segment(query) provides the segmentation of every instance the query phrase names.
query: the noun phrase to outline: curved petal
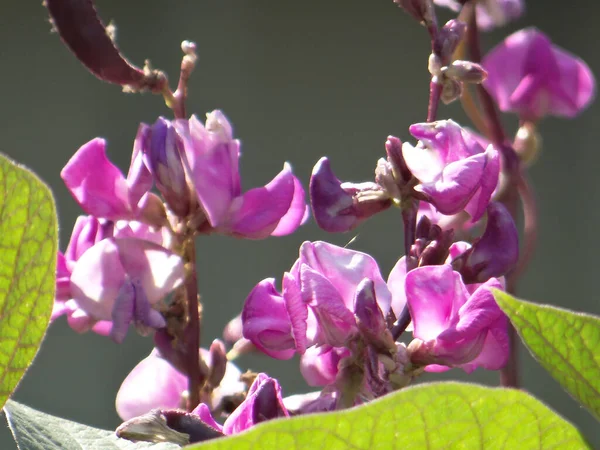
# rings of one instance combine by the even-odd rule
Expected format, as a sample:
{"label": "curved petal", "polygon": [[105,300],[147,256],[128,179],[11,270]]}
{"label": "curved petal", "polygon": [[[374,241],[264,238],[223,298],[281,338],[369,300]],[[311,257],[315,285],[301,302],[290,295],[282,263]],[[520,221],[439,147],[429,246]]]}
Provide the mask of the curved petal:
{"label": "curved petal", "polygon": [[311,346],[300,359],[300,371],[309,386],[326,386],[334,383],[338,372],[338,365],[342,358],[350,355],[350,351],[344,347],[336,348],[328,346],[319,346],[321,347]]}
{"label": "curved petal", "polygon": [[289,165],[286,165],[282,171],[269,183],[263,187],[249,190],[241,197],[236,198],[233,202],[226,221],[218,230],[253,239],[260,239],[268,237],[277,227],[280,221],[290,209],[294,199],[296,179],[291,172]]}
{"label": "curved petal", "polygon": [[431,341],[458,321],[458,310],[467,300],[468,294],[459,274],[453,271],[450,265],[424,266],[410,271],[406,277],[406,294],[414,329],[413,334],[416,338],[426,341]]}
{"label": "curved petal", "polygon": [[361,221],[357,214],[352,214],[353,196],[344,190],[341,186],[341,182],[334,174],[327,158],[323,156],[314,167],[311,175],[310,184],[310,193],[311,205],[314,217],[319,227],[328,232],[342,232],[350,230],[358,225]]}
{"label": "curved petal", "polygon": [[387,280],[387,285],[391,293],[391,307],[397,319],[399,317],[406,303],[405,283],[406,277],[406,256],[404,256],[400,259],[399,259],[392,269]]}
{"label": "curved petal", "polygon": [[142,415],[155,408],[166,409],[175,409],[181,407],[182,399],[182,394],[187,388],[187,377],[176,370],[154,349],[149,356],[136,365],[123,382],[116,397],[116,409],[121,419],[126,420]]}
{"label": "curved petal", "polygon": [[317,343],[330,345],[336,347],[344,346],[348,338],[356,330],[356,322],[353,314],[344,303],[343,299],[330,281],[318,272],[303,264],[300,271],[302,300],[310,307],[316,318],[318,324]]}
{"label": "curved petal", "polygon": [[353,310],[355,293],[360,282],[365,278],[373,279],[378,304],[385,316],[389,312],[391,303],[391,295],[386,284],[381,275],[376,261],[368,254],[340,247],[321,241],[314,242],[304,242],[300,249],[300,262],[323,275],[335,288],[342,298],[347,310]]}
{"label": "curved petal", "polygon": [[193,176],[192,180],[200,203],[213,227],[218,227],[226,217],[228,211],[234,198],[240,195],[240,182],[238,162],[239,156],[239,141],[231,139],[231,126],[220,112],[216,111],[213,115],[213,120],[209,123],[208,118],[206,127],[194,115],[187,121],[175,121],[174,125],[184,139],[185,149]]}
{"label": "curved petal", "polygon": [[259,349],[273,358],[282,359],[290,359],[296,353],[296,347],[292,331],[292,324],[288,315],[284,299],[275,288],[273,277],[264,280],[255,286],[246,299],[242,312],[243,336],[251,341]]}
{"label": "curved petal", "polygon": [[283,236],[293,233],[298,227],[306,222],[310,215],[309,208],[306,202],[304,189],[300,181],[294,176],[294,192],[291,204],[289,209],[279,221],[276,228],[271,232],[271,236]]}
{"label": "curved petal", "polygon": [[155,243],[140,239],[130,238],[114,239],[119,252],[120,260],[124,269],[130,278],[140,281],[141,286],[150,304],[154,305],[183,282],[185,275],[183,260],[173,252]]}
{"label": "curved petal", "polygon": [[86,251],[77,262],[71,276],[71,290],[73,297],[84,311],[96,320],[111,320],[115,300],[125,280],[126,274],[120,259],[119,250],[114,239],[104,239]]}
{"label": "curved petal", "polygon": [[449,215],[460,212],[465,206],[474,194],[481,182],[486,164],[486,154],[479,154],[448,164],[444,169],[439,179],[432,183],[418,185],[415,189],[421,191],[430,198],[430,202],[443,214]]}
{"label": "curved petal", "polygon": [[109,161],[105,152],[105,140],[96,138],[81,147],[68,162],[61,172],[61,176],[72,195],[82,208],[89,214],[114,220],[131,217],[133,213],[129,200],[129,189],[126,181],[120,170]]}
{"label": "curved petal", "polygon": [[499,153],[491,144],[487,149],[484,155],[485,163],[480,181],[479,187],[473,196],[469,201],[465,207],[465,211],[471,216],[471,222],[476,222],[483,216],[489,204],[493,193],[498,185],[500,170],[500,158]]}

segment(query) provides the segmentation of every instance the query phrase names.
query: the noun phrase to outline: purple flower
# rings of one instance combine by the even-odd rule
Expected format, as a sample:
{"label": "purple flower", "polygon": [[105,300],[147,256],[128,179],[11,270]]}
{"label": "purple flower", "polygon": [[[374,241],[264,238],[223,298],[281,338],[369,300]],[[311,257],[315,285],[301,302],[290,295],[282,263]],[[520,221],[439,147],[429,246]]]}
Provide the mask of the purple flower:
{"label": "purple flower", "polygon": [[310,182],[310,196],[313,215],[319,227],[328,232],[344,232],[352,229],[371,216],[388,208],[392,203],[389,196],[382,187],[375,183],[371,182],[356,183],[342,182],[336,177],[331,168],[328,159],[324,157],[318,161],[313,170]]}
{"label": "purple flower", "polygon": [[308,348],[301,358],[300,363],[300,370],[307,383],[311,386],[324,386],[333,384],[338,373],[340,360],[350,355],[350,350],[343,347],[333,347],[325,345],[326,346],[313,346]]}
{"label": "purple flower", "polygon": [[455,214],[463,210],[469,213],[473,221],[478,220],[485,211],[498,182],[500,166],[499,152],[491,145],[484,149],[473,135],[450,119],[436,122],[415,124],[410,127],[411,134],[421,142],[415,147],[405,142],[402,150],[407,166],[420,182],[414,189],[423,195],[425,200],[433,204],[438,211],[446,215]]}
{"label": "purple flower", "polygon": [[[463,243],[454,244],[454,248],[450,248],[450,254],[452,267],[461,274],[466,283],[484,282],[493,277],[500,277],[505,275],[514,268],[518,261],[519,253],[518,231],[510,213],[501,203],[491,202],[488,207],[486,228],[482,236],[474,242],[473,246],[465,249]],[[464,247],[457,251],[457,246]]]}
{"label": "purple flower", "polygon": [[184,269],[182,259],[156,242],[163,240],[160,232],[151,231],[148,226],[137,222],[123,222],[113,223],[89,217],[80,217],[77,222],[65,255],[58,254],[57,281],[57,292],[51,320],[66,314],[70,326],[79,333],[92,329],[99,334],[110,335],[115,341],[122,342],[130,324],[134,323],[140,332],[145,333],[148,329],[164,327],[166,323],[159,311],[161,299],[183,281]]}
{"label": "purple flower", "polygon": [[[508,22],[516,20],[523,15],[525,8],[523,0],[479,0],[476,7],[477,11],[477,22],[478,28],[486,31],[498,27],[505,26]],[[433,0],[437,5],[447,7],[455,11],[460,11],[461,5],[457,0]]]}
{"label": "purple flower", "polygon": [[[261,239],[270,235],[279,236],[291,233],[308,218],[308,209],[306,204],[304,191],[298,179],[292,174],[291,167],[286,163],[282,171],[267,185],[242,193],[239,170],[240,142],[232,137],[232,128],[225,116],[219,110],[208,113],[205,125],[194,116],[187,120],[180,119],[172,122],[178,136],[170,136],[170,127],[167,131],[167,139],[162,145],[181,141],[192,179],[187,181],[193,188],[205,220],[198,226],[200,231],[227,234],[253,239]],[[175,150],[172,146],[163,149],[153,147],[150,156],[153,162],[149,165],[155,168],[155,176],[162,170],[168,175],[160,179],[164,191],[168,188],[176,192],[185,189]],[[166,121],[160,120],[152,127],[152,134],[163,133]],[[166,167],[170,164],[178,167]]]}
{"label": "purple flower", "polygon": [[[161,354],[158,350],[154,349],[147,357],[135,366],[122,383],[116,398],[116,406],[117,412],[124,421],[145,414],[154,408],[165,409],[173,409],[185,407],[185,399],[184,395],[188,387],[187,377],[172,366]],[[245,384],[240,381],[241,371],[232,363],[227,363],[225,374],[218,387],[211,392],[210,397],[204,397],[203,400],[208,411],[217,408],[223,397],[242,392],[245,388]],[[211,354],[204,349],[200,349],[201,356],[205,364],[209,367],[213,365]]]}
{"label": "purple flower", "polygon": [[548,37],[535,28],[528,28],[510,35],[484,58],[483,65],[488,72],[488,77],[484,84],[502,111],[509,111],[518,114],[522,121],[535,121],[547,115],[566,117],[574,117],[589,105],[595,94],[595,79],[585,62],[564,50],[552,44]]}
{"label": "purple flower", "polygon": [[226,435],[237,434],[261,422],[274,419],[280,417],[288,417],[289,414],[283,403],[281,387],[277,381],[263,373],[259,373],[248,391],[246,398],[230,415],[223,424],[223,433]]}
{"label": "purple flower", "polygon": [[495,277],[480,285],[465,285],[459,273],[453,271],[450,265],[426,266],[412,270],[406,275],[405,286],[406,297],[413,323],[415,341],[410,344],[408,349],[412,363],[424,366],[426,371],[443,371],[451,367],[460,367],[468,373],[479,367],[494,370],[499,369],[505,365],[509,354],[509,342],[507,332],[507,319],[494,300],[491,288],[503,289],[502,285]]}
{"label": "purple flower", "polygon": [[333,347],[342,347],[349,337],[358,332],[354,311],[355,300],[359,287],[365,278],[373,281],[376,301],[384,316],[389,312],[391,300],[390,293],[380,274],[376,261],[368,255],[322,242],[306,242],[301,245],[299,258],[283,278],[283,292],[279,293],[275,287],[273,279],[268,279],[258,284],[246,300],[242,314],[244,337],[248,339],[262,351],[276,358],[290,358],[295,352],[304,353],[310,345],[329,345]]}
{"label": "purple flower", "polygon": [[140,127],[135,141],[130,170],[126,179],[119,169],[108,160],[105,149],[106,144],[105,140],[98,138],[92,140],[80,148],[73,156],[62,170],[61,176],[72,195],[84,211],[97,217],[113,220],[125,219],[129,220],[139,218],[148,199],[148,192],[152,185],[152,177],[142,160],[140,149],[146,131],[144,127]]}

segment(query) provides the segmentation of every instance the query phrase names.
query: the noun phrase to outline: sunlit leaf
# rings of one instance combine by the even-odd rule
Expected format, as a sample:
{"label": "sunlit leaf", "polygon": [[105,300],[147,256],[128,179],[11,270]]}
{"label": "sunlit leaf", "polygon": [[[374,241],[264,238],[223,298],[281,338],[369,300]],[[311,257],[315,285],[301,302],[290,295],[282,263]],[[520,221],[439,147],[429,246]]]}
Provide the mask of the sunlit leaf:
{"label": "sunlit leaf", "polygon": [[0,407],[13,391],[34,358],[46,330],[53,305],[57,243],[57,224],[54,202],[50,191],[35,175],[0,155]]}
{"label": "sunlit leaf", "polygon": [[590,409],[595,416],[600,419],[600,318],[593,316],[547,305],[542,305],[519,300],[503,292],[497,291],[494,294],[499,305],[508,316],[527,347],[544,368],[577,400]]}
{"label": "sunlit leaf", "polygon": [[385,449],[469,449],[474,448],[497,449],[584,449],[589,448],[577,429],[534,398],[522,391],[458,383],[432,383],[405,389],[368,404],[349,410],[277,420],[258,425],[246,433],[227,438],[219,439],[189,447],[191,449],[214,450],[261,450],[282,449],[286,450]]}

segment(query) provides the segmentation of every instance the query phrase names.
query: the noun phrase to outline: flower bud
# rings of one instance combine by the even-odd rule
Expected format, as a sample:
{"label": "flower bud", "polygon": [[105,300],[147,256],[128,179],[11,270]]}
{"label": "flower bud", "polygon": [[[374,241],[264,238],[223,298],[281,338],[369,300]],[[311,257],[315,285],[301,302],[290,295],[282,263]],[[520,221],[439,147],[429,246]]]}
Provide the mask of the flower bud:
{"label": "flower bud", "polygon": [[497,202],[491,202],[487,209],[488,217],[485,231],[479,240],[470,248],[452,262],[453,268],[461,273],[465,283],[483,283],[493,277],[500,277],[505,275],[514,268],[518,261],[519,252],[518,239],[518,231],[510,213],[503,205]]}
{"label": "flower bud", "polygon": [[353,229],[370,216],[388,208],[392,204],[389,195],[382,187],[375,183],[370,182],[360,183],[343,183],[334,175],[327,158],[321,158],[314,168],[310,179],[310,195],[313,214],[318,225],[323,229],[330,232],[341,232]]}
{"label": "flower bud", "polygon": [[163,196],[170,209],[179,217],[185,217],[190,213],[191,193],[186,179],[185,170],[181,158],[184,153],[183,141],[172,124],[161,116],[152,126],[146,151],[150,167],[157,187]]}
{"label": "flower bud", "polygon": [[207,382],[210,386],[214,387],[219,386],[225,375],[227,364],[226,350],[224,345],[219,339],[215,339],[209,348],[210,360],[210,370]]}
{"label": "flower bud", "polygon": [[459,44],[462,40],[466,32],[466,24],[456,19],[450,20],[440,29],[434,42],[434,53],[440,58],[440,62],[442,66],[448,65],[452,58],[455,51]]}
{"label": "flower bud", "polygon": [[452,79],[446,78],[443,82],[443,86],[442,90],[441,99],[444,104],[449,104],[460,98],[462,94],[462,84],[457,81]]}
{"label": "flower bud", "polygon": [[480,84],[487,78],[487,73],[481,65],[469,61],[457,60],[451,63],[444,71],[444,74],[448,77],[461,82]]}
{"label": "flower bud", "polygon": [[388,352],[395,348],[395,343],[387,327],[386,321],[382,312],[376,300],[375,287],[373,281],[368,278],[364,278],[358,286],[355,301],[354,312],[358,328],[365,340],[376,348],[381,351]]}
{"label": "flower bud", "polygon": [[513,147],[522,162],[525,166],[531,166],[538,158],[542,148],[542,138],[536,128],[535,124],[530,122],[525,122],[518,130],[514,140]]}

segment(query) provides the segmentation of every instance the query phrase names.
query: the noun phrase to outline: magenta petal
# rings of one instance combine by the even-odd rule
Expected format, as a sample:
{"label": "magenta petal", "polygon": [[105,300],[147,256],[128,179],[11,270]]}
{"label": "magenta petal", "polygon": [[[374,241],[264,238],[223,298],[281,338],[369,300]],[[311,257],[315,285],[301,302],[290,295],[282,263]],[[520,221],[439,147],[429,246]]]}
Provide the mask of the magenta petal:
{"label": "magenta petal", "polygon": [[247,298],[242,311],[243,336],[248,339],[262,351],[272,357],[279,359],[290,359],[295,353],[296,347],[292,333],[292,326],[283,297],[277,291],[274,284],[274,279],[270,278],[262,281],[253,289]]}
{"label": "magenta petal", "polygon": [[309,317],[307,305],[303,302],[301,289],[299,285],[300,281],[299,271],[296,278],[290,273],[285,273],[283,280],[283,295],[286,307],[291,323],[293,335],[298,353],[303,354],[307,347],[308,316]]}
{"label": "magenta petal", "polygon": [[330,345],[336,347],[344,346],[347,340],[356,328],[356,322],[354,316],[344,303],[343,299],[329,280],[322,275],[306,265],[302,265],[300,270],[301,274],[301,281],[302,299],[311,309],[315,315],[319,327],[317,337],[317,343]]}
{"label": "magenta petal", "polygon": [[141,198],[152,188],[153,182],[153,178],[144,161],[143,147],[150,134],[150,127],[145,124],[140,124],[135,140],[129,171],[127,177],[127,182],[129,189],[129,200],[131,205],[137,205]]}
{"label": "magenta petal", "polygon": [[129,201],[128,185],[120,170],[107,159],[105,151],[105,140],[96,138],[81,147],[73,156],[62,170],[61,175],[67,187],[75,199],[86,212],[97,217],[103,217],[114,220],[132,217],[132,210]]}
{"label": "magenta petal", "polygon": [[566,93],[569,97],[569,101],[561,101],[565,96],[558,96],[553,102],[551,106],[555,114],[567,117],[573,117],[588,106],[595,96],[596,88],[595,78],[589,67],[585,62],[573,55],[559,48],[554,47],[553,51],[558,65],[558,69],[561,74],[559,82],[561,87],[557,91]]}
{"label": "magenta petal", "polygon": [[507,332],[508,320],[506,316],[502,315],[495,320],[489,327],[483,346],[478,356],[470,362],[460,367],[468,373],[479,367],[482,367],[488,370],[498,370],[506,365],[510,352],[510,344]]}
{"label": "magenta petal", "polygon": [[205,403],[200,403],[190,414],[195,414],[199,416],[201,421],[212,428],[222,433],[224,428],[218,423],[214,419],[210,411],[210,409]]}
{"label": "magenta petal", "polygon": [[349,355],[350,351],[344,347],[335,348],[328,346],[319,346],[321,347],[311,346],[300,359],[300,370],[304,378],[309,386],[326,386],[334,383],[338,372],[338,364],[342,358]]}
{"label": "magenta petal", "polygon": [[365,277],[373,280],[378,304],[384,315],[388,313],[391,302],[391,295],[381,275],[376,261],[368,254],[340,247],[321,241],[314,242],[304,242],[300,249],[300,261],[320,273],[333,284],[341,296],[348,310],[353,310],[356,288]]}
{"label": "magenta petal", "polygon": [[497,187],[500,173],[500,158],[499,153],[494,147],[490,145],[484,154],[485,162],[480,182],[480,186],[465,207],[465,211],[471,216],[470,222],[476,222],[483,216],[489,204],[494,191]]}
{"label": "magenta petal", "polygon": [[319,227],[328,232],[342,232],[347,231],[355,227],[361,222],[360,217],[356,214],[352,214],[353,196],[345,191],[341,186],[341,182],[334,174],[327,158],[323,157],[317,163],[313,169],[310,181],[310,198],[314,217]]}
{"label": "magenta petal", "polygon": [[271,236],[283,236],[293,233],[298,227],[306,222],[310,215],[309,209],[305,199],[305,192],[302,185],[298,179],[294,176],[294,192],[292,201],[288,210],[280,220],[275,230],[271,232]]}
{"label": "magenta petal", "polygon": [[399,259],[392,269],[387,280],[387,284],[392,296],[391,307],[397,319],[399,317],[406,303],[405,283],[406,277],[406,257],[404,256],[400,259]]}
{"label": "magenta petal", "polygon": [[440,178],[433,183],[429,184],[424,184],[415,188],[422,192],[430,198],[430,202],[443,214],[449,215],[460,212],[471,198],[480,184],[483,175],[486,162],[486,158],[485,154],[479,154],[448,164],[444,169]]}
{"label": "magenta petal", "polygon": [[173,123],[182,136],[189,136],[184,138],[187,155],[193,175],[193,181],[200,203],[204,209],[213,227],[218,227],[226,217],[232,201],[240,192],[238,161],[239,157],[239,142],[231,137],[231,127],[225,118],[218,110],[207,116],[206,128],[194,115],[189,120],[189,124],[179,120]]}
{"label": "magenta petal", "polygon": [[263,187],[249,190],[240,198],[235,199],[225,228],[236,234],[247,238],[260,239],[267,237],[276,229],[279,222],[289,210],[294,199],[295,183],[296,179],[291,172],[290,168],[287,164],[282,171],[269,183]]}
{"label": "magenta petal", "polygon": [[171,366],[169,362],[162,358],[155,348],[151,354],[139,363],[123,381],[116,398],[116,408],[121,419],[126,420],[142,415],[155,408],[168,409],[173,409],[181,407],[182,399],[182,394],[187,388],[187,378]]}
{"label": "magenta petal", "polygon": [[412,319],[414,330],[413,334],[416,338],[427,341],[434,339],[442,332],[456,323],[458,310],[467,300],[468,294],[459,274],[453,271],[450,265],[441,266],[426,266],[414,269],[406,275],[406,295]]}

